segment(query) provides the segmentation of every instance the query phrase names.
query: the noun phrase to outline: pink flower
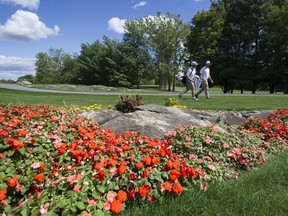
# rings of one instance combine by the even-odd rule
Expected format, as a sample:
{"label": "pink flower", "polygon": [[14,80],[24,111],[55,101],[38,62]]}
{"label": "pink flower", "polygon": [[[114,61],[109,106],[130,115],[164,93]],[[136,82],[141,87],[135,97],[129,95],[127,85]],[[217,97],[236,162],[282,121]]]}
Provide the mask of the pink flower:
{"label": "pink flower", "polygon": [[80,192],[81,188],[81,186],[79,185],[75,185],[73,189],[73,192]]}
{"label": "pink flower", "polygon": [[76,183],[81,179],[82,175],[81,174],[77,174],[75,175],[69,176],[67,179],[67,181],[71,184]]}
{"label": "pink flower", "polygon": [[205,143],[208,144],[212,143],[212,140],[208,137],[207,139],[206,137]]}
{"label": "pink flower", "polygon": [[39,168],[41,164],[37,162],[34,162],[31,166],[31,168],[35,169]]}
{"label": "pink flower", "polygon": [[108,201],[107,200],[104,204],[104,208],[103,206],[104,210],[109,211],[111,207],[111,203]]}
{"label": "pink flower", "polygon": [[107,198],[107,201],[112,203],[117,195],[117,193],[113,191],[109,191],[106,198]]}
{"label": "pink flower", "polygon": [[208,165],[208,168],[213,171],[217,170],[216,169],[213,165]]}
{"label": "pink flower", "polygon": [[230,147],[229,144],[225,143],[224,142],[223,147],[225,149]]}
{"label": "pink flower", "polygon": [[203,182],[202,184],[201,182],[200,188],[201,190],[206,191],[208,190],[208,186],[207,182]]}
{"label": "pink flower", "polygon": [[97,200],[91,199],[88,200],[88,205],[91,206],[93,206],[97,204]]}
{"label": "pink flower", "polygon": [[44,214],[47,213],[48,209],[50,204],[48,203],[47,203],[43,206],[42,204],[40,207],[39,212],[40,214]]}
{"label": "pink flower", "polygon": [[21,191],[23,187],[22,185],[18,184],[16,187],[16,191]]}

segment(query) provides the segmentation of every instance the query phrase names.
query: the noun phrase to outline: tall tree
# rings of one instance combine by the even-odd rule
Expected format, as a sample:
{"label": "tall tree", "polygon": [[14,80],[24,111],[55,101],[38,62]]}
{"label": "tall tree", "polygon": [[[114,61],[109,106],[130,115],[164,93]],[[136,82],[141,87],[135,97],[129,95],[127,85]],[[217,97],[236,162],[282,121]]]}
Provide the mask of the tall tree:
{"label": "tall tree", "polygon": [[147,37],[151,51],[151,55],[155,60],[157,67],[159,87],[162,88],[167,89],[167,85],[170,92],[171,90],[171,86],[175,77],[178,67],[177,63],[179,52],[179,48],[183,47],[184,39],[189,33],[187,28],[180,19],[180,15],[174,15],[168,12],[166,16],[158,12],[156,16],[152,17],[150,16],[146,17],[141,20],[143,26],[145,26]]}
{"label": "tall tree", "polygon": [[81,50],[77,60],[77,63],[79,67],[79,70],[77,75],[77,79],[78,79],[80,84],[88,85],[99,84],[108,85],[109,83],[108,79],[108,75],[104,73],[105,74],[102,73],[104,65],[103,67],[102,63],[105,56],[105,48],[103,44],[98,41],[96,41],[91,44],[87,43],[81,45]]}
{"label": "tall tree", "polygon": [[262,21],[264,18],[262,9],[263,5],[263,0],[224,0],[220,3],[224,5],[224,20],[225,18],[223,33],[223,43],[221,44],[224,53],[227,53],[226,57],[224,60],[225,64],[224,70],[229,71],[234,74],[232,78],[237,77],[238,81],[238,85],[246,81],[248,76],[251,79],[250,84],[250,88],[252,89],[252,93],[255,93],[258,83],[261,78],[261,56],[259,52],[259,47],[263,38],[263,26]]}
{"label": "tall tree", "polygon": [[136,85],[139,88],[141,80],[153,79],[153,69],[152,59],[149,52],[149,48],[147,39],[147,35],[145,34],[145,30],[139,21],[135,20],[131,21],[126,21],[124,26],[125,30],[123,37],[122,43],[123,65],[124,66],[123,71],[127,74],[132,85]]}
{"label": "tall tree", "polygon": [[192,19],[190,23],[190,32],[188,37],[186,46],[190,55],[190,61],[194,60],[204,65],[207,60],[209,60],[212,62],[213,72],[213,76],[217,82],[218,79],[219,81],[217,71],[221,71],[223,67],[223,62],[220,60],[223,59],[225,55],[219,47],[219,43],[221,39],[224,24],[223,13],[223,9],[220,4],[212,3],[209,11],[201,11],[196,14]]}
{"label": "tall tree", "polygon": [[262,53],[265,53],[265,57],[263,60],[264,70],[263,79],[268,83],[270,94],[274,93],[278,90],[284,90],[284,92],[288,94],[288,44],[287,40],[288,36],[288,28],[287,30],[288,22],[288,1],[286,0],[282,1],[268,2],[265,5],[266,10],[268,11],[266,20],[265,25],[265,42],[262,48]]}

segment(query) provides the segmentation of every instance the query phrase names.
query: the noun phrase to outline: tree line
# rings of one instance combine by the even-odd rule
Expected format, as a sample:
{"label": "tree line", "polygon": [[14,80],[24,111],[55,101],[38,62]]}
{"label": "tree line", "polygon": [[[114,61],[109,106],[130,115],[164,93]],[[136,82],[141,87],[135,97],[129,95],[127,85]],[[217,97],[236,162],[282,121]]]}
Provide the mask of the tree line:
{"label": "tree line", "polygon": [[34,83],[59,83],[89,85],[103,85],[119,87],[138,87],[142,84],[156,84],[162,89],[174,91],[176,83],[175,76],[179,71],[185,72],[190,63],[195,60],[202,66],[207,59],[211,61],[211,72],[216,85],[221,87],[224,93],[233,93],[234,88],[241,91],[248,90],[254,93],[260,89],[273,93],[280,92],[288,93],[288,41],[288,0],[211,0],[211,5],[208,11],[200,11],[187,23],[183,23],[179,16],[169,13],[163,14],[159,11],[155,17],[150,16],[125,22],[125,32],[121,41],[113,40],[104,35],[102,43],[98,40],[92,43],[83,43],[79,54],[70,54],[61,49],[52,48],[47,52],[41,52],[36,55],[36,75],[27,77]]}

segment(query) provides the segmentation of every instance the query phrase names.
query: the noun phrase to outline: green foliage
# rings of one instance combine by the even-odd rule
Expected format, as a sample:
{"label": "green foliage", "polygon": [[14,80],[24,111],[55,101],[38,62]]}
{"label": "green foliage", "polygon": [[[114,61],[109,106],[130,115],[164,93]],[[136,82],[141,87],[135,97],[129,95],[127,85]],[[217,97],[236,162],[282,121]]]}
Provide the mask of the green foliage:
{"label": "green foliage", "polygon": [[133,96],[129,95],[122,95],[124,96],[120,96],[119,102],[115,105],[116,110],[120,111],[124,113],[128,113],[133,111],[134,107],[138,106],[143,104],[142,99],[143,99],[142,96],[138,95]]}
{"label": "green foliage", "polygon": [[166,100],[164,104],[164,106],[167,106],[172,107],[180,105],[179,103],[179,99],[177,98],[170,98],[166,99]]}

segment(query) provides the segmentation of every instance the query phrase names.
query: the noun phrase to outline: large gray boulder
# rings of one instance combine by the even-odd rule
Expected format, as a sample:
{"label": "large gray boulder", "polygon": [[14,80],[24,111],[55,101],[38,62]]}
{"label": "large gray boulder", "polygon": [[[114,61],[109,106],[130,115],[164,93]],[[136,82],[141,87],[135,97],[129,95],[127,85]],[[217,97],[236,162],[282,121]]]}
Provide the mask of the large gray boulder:
{"label": "large gray boulder", "polygon": [[207,126],[213,124],[217,126],[220,131],[224,131],[218,124],[237,125],[244,121],[246,118],[257,117],[266,118],[272,111],[243,112],[229,111],[223,111],[219,112],[215,111],[203,111],[169,107],[157,105],[142,105],[136,107],[132,113],[124,113],[114,110],[95,110],[82,113],[85,116],[92,120],[92,122],[97,123],[103,128],[110,128],[114,133],[119,134],[129,131],[139,132],[143,135],[152,138],[157,138],[162,139],[166,135],[173,131],[176,127],[180,127],[192,124],[199,126]]}

